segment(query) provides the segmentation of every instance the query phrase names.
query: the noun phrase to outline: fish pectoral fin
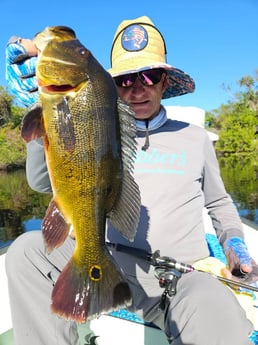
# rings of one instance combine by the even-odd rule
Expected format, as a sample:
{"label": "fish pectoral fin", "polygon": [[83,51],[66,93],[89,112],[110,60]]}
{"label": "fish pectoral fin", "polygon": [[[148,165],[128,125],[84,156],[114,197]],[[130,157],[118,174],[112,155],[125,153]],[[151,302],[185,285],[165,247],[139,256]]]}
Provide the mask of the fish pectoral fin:
{"label": "fish pectoral fin", "polygon": [[139,188],[133,177],[132,177],[128,171],[126,171],[123,178],[122,182],[121,191],[119,196],[111,211],[107,215],[110,220],[112,224],[124,237],[130,241],[133,241],[136,233],[138,224],[139,222],[141,206],[141,201]]}
{"label": "fish pectoral fin", "polygon": [[27,142],[29,142],[32,140],[42,137],[45,133],[43,121],[42,108],[37,102],[35,105],[33,105],[24,117],[22,123],[21,133],[21,137]]}
{"label": "fish pectoral fin", "polygon": [[63,244],[69,233],[70,229],[70,224],[67,223],[64,217],[58,208],[55,201],[56,200],[52,200],[49,205],[44,218],[42,222],[42,231],[46,249],[49,254],[54,248],[58,247]]}

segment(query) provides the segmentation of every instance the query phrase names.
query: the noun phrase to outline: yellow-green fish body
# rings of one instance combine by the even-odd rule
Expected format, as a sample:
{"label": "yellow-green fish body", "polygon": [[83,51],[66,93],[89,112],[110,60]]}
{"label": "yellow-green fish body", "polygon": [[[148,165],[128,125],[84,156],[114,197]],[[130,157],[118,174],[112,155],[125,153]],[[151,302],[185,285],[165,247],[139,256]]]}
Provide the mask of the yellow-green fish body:
{"label": "yellow-green fish body", "polygon": [[[105,234],[106,218],[109,217],[114,226],[127,238],[133,240],[138,223],[140,208],[140,197],[138,187],[131,175],[132,164],[135,152],[135,130],[132,110],[122,102],[118,100],[116,88],[111,77],[84,46],[76,38],[69,40],[51,39],[43,50],[39,59],[36,73],[40,87],[40,100],[43,111],[43,122],[33,113],[24,119],[22,135],[27,141],[44,133],[45,154],[53,190],[53,199],[44,218],[42,228],[47,250],[49,251],[62,244],[72,227],[75,233],[76,245],[72,258],[61,273],[54,287],[52,295],[52,310],[60,316],[79,322],[83,322],[98,315],[130,304],[131,300],[130,290],[121,273],[113,261],[105,246]],[[30,129],[33,121],[37,124],[37,134]],[[30,127],[28,135],[26,127]]]}

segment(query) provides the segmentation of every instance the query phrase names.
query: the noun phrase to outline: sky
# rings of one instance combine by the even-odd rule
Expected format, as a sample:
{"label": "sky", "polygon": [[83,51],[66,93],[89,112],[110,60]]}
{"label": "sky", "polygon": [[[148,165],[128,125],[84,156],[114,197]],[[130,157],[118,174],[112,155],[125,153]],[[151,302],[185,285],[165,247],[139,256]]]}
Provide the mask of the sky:
{"label": "sky", "polygon": [[[213,110],[233,100],[233,93],[237,91],[238,86],[237,81],[247,75],[253,76],[258,68],[258,0],[132,0],[128,1],[114,0],[46,0],[39,2],[28,0],[21,1],[13,0],[0,0],[0,85],[6,88],[5,73],[5,47],[10,36],[15,35],[25,38],[32,38],[34,34],[42,30],[47,26],[58,25],[66,25],[74,29],[79,39],[93,54],[106,70],[110,67],[110,50],[114,34],[121,21],[147,15],[162,33],[166,41],[167,51],[167,62],[189,74],[195,80],[196,88],[194,93],[173,98],[163,101],[164,105],[175,105],[200,107],[207,111]],[[226,91],[229,86],[232,92]]]}

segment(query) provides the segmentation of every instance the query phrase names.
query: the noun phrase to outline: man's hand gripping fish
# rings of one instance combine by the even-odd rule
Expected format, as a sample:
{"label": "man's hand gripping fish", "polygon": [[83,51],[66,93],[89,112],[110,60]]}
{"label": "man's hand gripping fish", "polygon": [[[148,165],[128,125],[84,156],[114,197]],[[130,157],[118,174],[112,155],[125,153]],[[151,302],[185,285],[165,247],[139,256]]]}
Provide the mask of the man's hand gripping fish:
{"label": "man's hand gripping fish", "polygon": [[45,153],[53,191],[53,197],[42,223],[42,229],[47,251],[50,252],[64,242],[71,228],[75,231],[76,246],[72,257],[61,273],[53,289],[51,310],[63,317],[80,323],[106,312],[131,304],[131,296],[129,287],[105,246],[105,227],[107,218],[128,240],[133,240],[138,224],[141,204],[138,186],[131,175],[136,150],[135,137],[136,132],[132,110],[118,98],[116,88],[112,78],[85,47],[69,32],[58,36],[58,27],[47,27],[44,32],[54,33],[40,54],[36,73],[39,83],[40,101],[43,111],[43,115],[40,107],[36,107],[29,112],[24,119],[21,134],[24,140],[29,141],[43,136]]}

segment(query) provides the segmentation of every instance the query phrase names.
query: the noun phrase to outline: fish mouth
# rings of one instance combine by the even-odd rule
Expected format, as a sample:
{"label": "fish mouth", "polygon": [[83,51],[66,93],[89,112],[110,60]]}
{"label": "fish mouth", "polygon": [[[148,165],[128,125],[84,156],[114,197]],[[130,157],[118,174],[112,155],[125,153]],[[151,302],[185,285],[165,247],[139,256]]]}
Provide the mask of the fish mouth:
{"label": "fish mouth", "polygon": [[76,87],[69,85],[44,85],[46,86],[41,86],[41,90],[44,92],[51,93],[60,93],[74,90]]}
{"label": "fish mouth", "polygon": [[59,85],[51,84],[44,84],[42,81],[38,80],[38,85],[39,85],[42,92],[47,93],[64,93],[73,91],[77,91],[85,84],[82,82],[76,85],[66,84]]}

